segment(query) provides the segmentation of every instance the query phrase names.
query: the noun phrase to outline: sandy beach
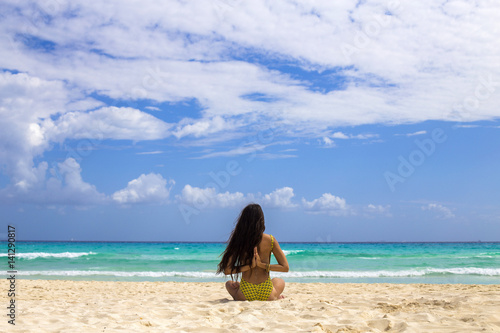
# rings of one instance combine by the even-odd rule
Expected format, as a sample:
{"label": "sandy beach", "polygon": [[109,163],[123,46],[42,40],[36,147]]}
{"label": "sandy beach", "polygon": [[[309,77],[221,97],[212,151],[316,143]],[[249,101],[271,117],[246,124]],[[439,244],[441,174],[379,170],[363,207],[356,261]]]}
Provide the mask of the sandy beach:
{"label": "sandy beach", "polygon": [[[285,291],[286,299],[273,302],[237,302],[230,300],[222,283],[150,282],[108,282],[53,280],[16,280],[16,313],[15,328],[7,322],[8,318],[4,313],[0,331],[37,332],[109,332],[121,330],[129,332],[246,332],[251,331],[290,332],[500,332],[500,285],[485,285],[375,284],[345,284],[289,283]],[[8,291],[8,281],[4,279],[0,284],[3,291]],[[9,301],[4,297],[4,306]]]}

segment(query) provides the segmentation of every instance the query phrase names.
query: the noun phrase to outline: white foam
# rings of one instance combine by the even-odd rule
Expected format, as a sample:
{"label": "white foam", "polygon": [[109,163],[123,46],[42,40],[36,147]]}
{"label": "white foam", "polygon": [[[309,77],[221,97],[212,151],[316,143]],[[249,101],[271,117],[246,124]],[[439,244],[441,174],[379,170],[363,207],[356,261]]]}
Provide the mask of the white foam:
{"label": "white foam", "polygon": [[94,270],[90,271],[74,270],[76,271],[57,271],[18,271],[18,275],[26,275],[30,276],[34,275],[49,276],[105,276],[128,277],[179,277],[202,278],[214,278],[221,277],[221,275],[216,275],[215,273],[205,272],[178,272],[174,271],[168,272],[154,272],[150,271],[140,272],[107,271],[98,271]]}
{"label": "white foam", "polygon": [[432,268],[395,271],[382,270],[374,271],[313,271],[299,272],[275,273],[276,276],[289,277],[294,277],[298,278],[303,277],[316,278],[314,277],[335,278],[368,278],[391,277],[408,277],[423,276],[433,274],[444,274],[467,275],[499,276],[500,276],[500,269],[467,267],[469,268],[459,268],[437,269]]}
{"label": "white foam", "polygon": [[[392,271],[385,270],[373,271],[316,271],[294,272],[281,273],[277,272],[272,273],[273,277],[296,278],[369,278],[392,277],[415,277],[433,274],[475,275],[490,276],[500,276],[500,269],[467,267],[469,268],[429,269]],[[105,276],[128,277],[152,277],[156,278],[165,277],[211,278],[210,279],[221,277],[221,275],[216,275],[215,272],[198,272],[194,271],[186,272],[171,271],[159,272],[154,272],[150,271],[140,272],[106,271],[89,270],[89,271],[76,270],[74,271],[18,271],[19,275],[63,276]]]}
{"label": "white foam", "polygon": [[284,254],[287,255],[291,255],[303,252],[306,250],[283,250]]}
{"label": "white foam", "polygon": [[428,269],[429,272],[434,273],[445,273],[461,275],[473,275],[496,276],[500,276],[500,269],[492,268],[481,268],[469,267],[465,267],[464,268],[460,268],[438,269]]}
{"label": "white foam", "polygon": [[[29,260],[39,258],[47,258],[51,257],[60,258],[75,258],[83,256],[92,255],[96,254],[98,253],[90,252],[71,252],[55,253],[37,252],[33,252],[31,253],[17,253],[16,252],[15,257],[19,258],[23,258]],[[0,257],[4,257],[8,255],[6,254],[0,254]]]}
{"label": "white foam", "polygon": [[368,278],[391,277],[401,277],[422,276],[426,273],[422,271],[411,270],[399,271],[386,271],[380,270],[382,271],[316,271],[298,272],[276,273],[275,275],[279,277],[304,278]]}

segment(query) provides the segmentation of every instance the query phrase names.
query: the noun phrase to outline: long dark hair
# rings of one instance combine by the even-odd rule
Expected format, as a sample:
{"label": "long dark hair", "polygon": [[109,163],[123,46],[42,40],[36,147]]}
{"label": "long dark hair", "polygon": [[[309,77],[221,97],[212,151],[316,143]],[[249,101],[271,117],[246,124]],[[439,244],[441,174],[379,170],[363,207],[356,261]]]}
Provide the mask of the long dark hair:
{"label": "long dark hair", "polygon": [[[227,247],[226,248],[222,255],[222,259],[218,266],[217,274],[222,273],[228,266],[233,271],[239,272],[238,267],[250,264],[252,260],[254,249],[261,241],[265,226],[264,214],[260,205],[253,203],[248,205],[243,209],[229,238]],[[231,277],[233,280],[233,275],[231,272]]]}

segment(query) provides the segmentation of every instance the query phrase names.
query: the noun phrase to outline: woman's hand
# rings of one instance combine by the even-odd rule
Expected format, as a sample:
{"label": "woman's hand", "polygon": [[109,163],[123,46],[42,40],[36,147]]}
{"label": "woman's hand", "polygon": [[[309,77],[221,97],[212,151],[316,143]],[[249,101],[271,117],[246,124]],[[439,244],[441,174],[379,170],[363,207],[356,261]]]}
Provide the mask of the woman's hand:
{"label": "woman's hand", "polygon": [[[255,261],[256,266],[261,267],[261,269],[264,264],[263,264],[258,253],[257,247],[255,247],[254,250],[254,258],[252,262],[252,266]],[[256,267],[254,266],[253,265],[252,268]]]}
{"label": "woman's hand", "polygon": [[[252,267],[252,269],[256,267],[257,265],[257,259],[256,254],[258,257],[257,248],[256,246],[254,249],[254,255],[252,259],[251,269]],[[260,261],[260,258],[259,259]]]}

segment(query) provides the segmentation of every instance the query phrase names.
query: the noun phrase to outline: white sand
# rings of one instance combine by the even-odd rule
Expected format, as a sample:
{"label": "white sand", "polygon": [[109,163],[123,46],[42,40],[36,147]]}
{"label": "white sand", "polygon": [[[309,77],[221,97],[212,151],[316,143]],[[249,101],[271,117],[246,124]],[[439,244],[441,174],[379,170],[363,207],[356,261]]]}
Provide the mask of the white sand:
{"label": "white sand", "polygon": [[[7,323],[7,310],[5,306],[0,324],[0,332],[111,332],[120,330],[124,332],[246,332],[251,331],[284,332],[500,332],[500,285],[346,284],[309,284],[289,283],[286,288],[284,300],[269,302],[240,302],[230,301],[222,283],[128,282],[82,282],[51,280],[16,280],[16,323],[15,328]],[[8,280],[3,280],[0,285],[4,305],[8,304]]]}

